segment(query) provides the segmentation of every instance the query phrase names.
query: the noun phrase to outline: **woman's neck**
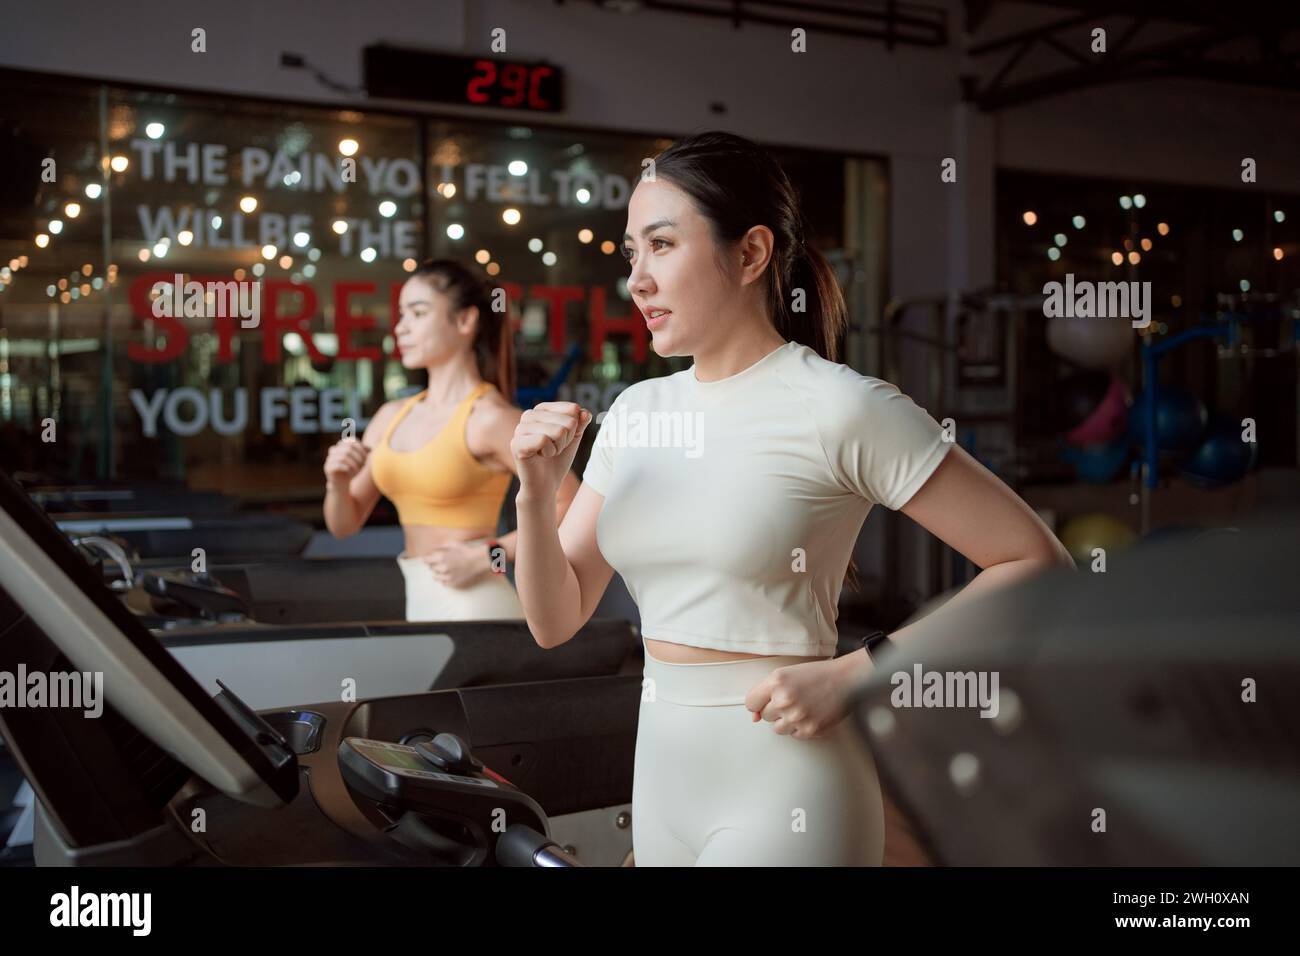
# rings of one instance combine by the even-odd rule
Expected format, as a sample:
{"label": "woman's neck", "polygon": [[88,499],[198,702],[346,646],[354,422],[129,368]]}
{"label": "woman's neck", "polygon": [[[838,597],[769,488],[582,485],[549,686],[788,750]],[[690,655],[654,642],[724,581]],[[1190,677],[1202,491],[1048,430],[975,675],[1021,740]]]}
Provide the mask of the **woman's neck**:
{"label": "woman's neck", "polygon": [[701,382],[717,381],[734,375],[751,366],[784,344],[785,341],[770,323],[760,327],[746,327],[730,335],[715,348],[693,355],[696,378]]}
{"label": "woman's neck", "polygon": [[458,403],[475,387],[483,381],[472,356],[467,352],[463,352],[443,362],[427,366],[428,384],[424,401],[436,406]]}

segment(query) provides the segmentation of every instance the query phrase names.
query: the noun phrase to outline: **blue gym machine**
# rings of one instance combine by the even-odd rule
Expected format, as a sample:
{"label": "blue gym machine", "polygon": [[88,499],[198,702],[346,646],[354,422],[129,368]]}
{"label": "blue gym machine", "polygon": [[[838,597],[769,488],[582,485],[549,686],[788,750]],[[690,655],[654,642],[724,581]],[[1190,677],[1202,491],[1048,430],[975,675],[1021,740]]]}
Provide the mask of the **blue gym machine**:
{"label": "blue gym machine", "polygon": [[[1219,314],[1219,322],[1201,324],[1157,342],[1149,335],[1142,346],[1143,387],[1141,420],[1143,424],[1142,453],[1133,466],[1141,478],[1139,499],[1140,503],[1140,533],[1144,536],[1150,532],[1150,497],[1158,482],[1157,418],[1158,396],[1158,363],[1161,358],[1191,341],[1206,338],[1224,339],[1220,352],[1241,353],[1246,348],[1242,343],[1241,326],[1256,317],[1241,311],[1226,311]],[[1289,349],[1300,346],[1300,320],[1293,314],[1291,320],[1291,338]],[[1265,357],[1279,354],[1281,350],[1261,349],[1254,353]]]}

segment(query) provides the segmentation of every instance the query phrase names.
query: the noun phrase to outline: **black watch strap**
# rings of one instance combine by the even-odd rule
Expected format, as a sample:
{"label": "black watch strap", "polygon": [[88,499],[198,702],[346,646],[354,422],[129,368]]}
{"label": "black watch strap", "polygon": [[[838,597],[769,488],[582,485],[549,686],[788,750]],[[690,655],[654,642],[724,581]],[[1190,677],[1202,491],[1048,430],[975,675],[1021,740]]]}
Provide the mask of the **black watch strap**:
{"label": "black watch strap", "polygon": [[878,661],[881,654],[887,652],[893,645],[884,630],[875,630],[864,636],[861,641],[861,645],[866,651],[873,663]]}

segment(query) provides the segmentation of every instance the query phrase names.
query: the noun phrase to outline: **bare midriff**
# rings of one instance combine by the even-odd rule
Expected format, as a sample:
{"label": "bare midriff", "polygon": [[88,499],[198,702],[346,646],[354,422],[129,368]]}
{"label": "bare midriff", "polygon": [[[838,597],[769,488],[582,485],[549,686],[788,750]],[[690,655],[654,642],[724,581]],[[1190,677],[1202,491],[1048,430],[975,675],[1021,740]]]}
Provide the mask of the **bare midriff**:
{"label": "bare midriff", "polygon": [[438,548],[452,544],[495,537],[497,531],[493,528],[458,528],[424,525],[403,525],[405,555],[409,557],[424,557]]}
{"label": "bare midriff", "polygon": [[708,663],[754,659],[773,656],[790,657],[799,657],[804,661],[824,660],[822,656],[779,655],[743,653],[704,648],[645,638],[646,650],[656,659],[669,663]]}

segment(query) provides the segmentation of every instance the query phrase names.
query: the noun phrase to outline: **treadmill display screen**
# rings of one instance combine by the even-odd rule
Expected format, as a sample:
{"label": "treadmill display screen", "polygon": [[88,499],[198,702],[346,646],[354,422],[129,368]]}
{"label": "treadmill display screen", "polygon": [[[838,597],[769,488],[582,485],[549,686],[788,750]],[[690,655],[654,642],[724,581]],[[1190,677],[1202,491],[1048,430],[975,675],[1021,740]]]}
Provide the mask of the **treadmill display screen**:
{"label": "treadmill display screen", "polygon": [[383,766],[396,769],[425,770],[430,769],[428,764],[419,758],[414,752],[383,749],[361,745],[357,745],[357,749],[362,755]]}

